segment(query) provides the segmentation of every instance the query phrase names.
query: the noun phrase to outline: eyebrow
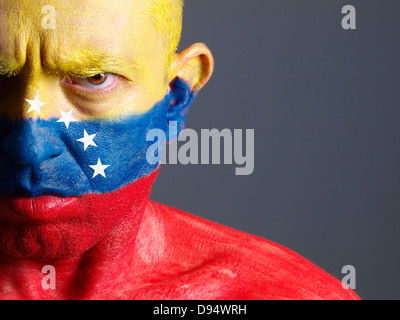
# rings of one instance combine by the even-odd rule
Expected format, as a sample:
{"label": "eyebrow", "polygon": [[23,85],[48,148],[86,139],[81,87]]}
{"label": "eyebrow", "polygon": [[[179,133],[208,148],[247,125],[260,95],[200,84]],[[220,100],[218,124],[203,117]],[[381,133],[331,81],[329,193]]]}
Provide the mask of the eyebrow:
{"label": "eyebrow", "polygon": [[14,76],[18,74],[22,68],[14,59],[7,59],[3,57],[0,57],[0,77],[10,77]]}
{"label": "eyebrow", "polygon": [[138,65],[134,60],[126,57],[120,58],[108,53],[91,52],[85,51],[83,52],[78,52],[72,53],[69,57],[61,59],[53,59],[44,63],[44,69],[49,72],[64,76],[68,76],[84,78],[91,77],[100,73],[122,73],[134,70],[138,70]]}
{"label": "eyebrow", "polygon": [[[64,77],[71,77],[86,78],[94,76],[101,73],[114,73],[119,74],[134,70],[138,71],[139,69],[137,63],[134,59],[126,57],[121,58],[108,53],[102,53],[94,51],[84,51],[82,52],[70,52],[67,57],[60,58],[58,57],[53,57],[49,59],[43,59],[42,63],[44,71],[49,74],[53,74]],[[7,77],[18,75],[23,66],[20,65],[16,60],[8,58],[0,57],[0,76]]]}

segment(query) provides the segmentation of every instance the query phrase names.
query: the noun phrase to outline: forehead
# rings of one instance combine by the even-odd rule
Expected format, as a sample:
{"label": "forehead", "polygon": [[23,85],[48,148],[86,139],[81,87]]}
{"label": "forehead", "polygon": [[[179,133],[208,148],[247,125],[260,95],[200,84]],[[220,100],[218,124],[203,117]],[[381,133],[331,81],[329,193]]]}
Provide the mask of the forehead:
{"label": "forehead", "polygon": [[[58,57],[78,51],[83,48],[95,51],[115,52],[121,54],[126,54],[137,51],[145,51],[146,46],[151,45],[151,39],[157,36],[151,18],[148,14],[150,0],[121,0],[117,1],[97,0],[77,0],[73,1],[57,0],[1,0],[0,5],[0,55],[16,57],[21,60],[25,60],[27,54],[34,55],[28,50],[40,47],[39,51],[47,57]],[[42,11],[44,7],[51,5],[54,9],[55,29],[47,29],[43,27],[45,21],[52,17],[52,11]]]}

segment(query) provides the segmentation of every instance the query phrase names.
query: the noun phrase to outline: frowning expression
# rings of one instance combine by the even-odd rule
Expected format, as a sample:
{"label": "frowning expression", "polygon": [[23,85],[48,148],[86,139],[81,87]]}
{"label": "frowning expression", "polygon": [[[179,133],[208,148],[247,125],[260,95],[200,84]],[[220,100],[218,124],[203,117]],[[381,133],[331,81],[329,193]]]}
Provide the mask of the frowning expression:
{"label": "frowning expression", "polygon": [[[103,118],[128,113],[142,114],[165,96],[168,84],[165,79],[164,53],[165,47],[162,35],[154,29],[151,17],[146,14],[150,1],[133,1],[129,0],[115,1],[96,0],[90,1],[51,1],[55,9],[56,19],[55,29],[45,29],[42,24],[46,14],[42,14],[42,7],[49,4],[48,1],[16,0],[1,1],[0,8],[0,68],[3,74],[12,74],[16,76],[2,83],[0,112],[10,117],[40,117],[46,119],[53,117],[60,117],[60,109],[74,109],[74,117],[81,120],[97,117]],[[26,113],[30,106],[24,99],[34,99],[38,93],[40,101],[46,102],[40,113]]]}
{"label": "frowning expression", "polygon": [[[59,256],[60,250],[67,256],[80,249],[75,240],[85,238],[79,245],[88,247],[104,235],[126,209],[118,208],[118,201],[114,202],[115,210],[105,210],[108,205],[81,198],[91,194],[110,193],[151,173],[158,167],[149,165],[145,160],[147,129],[166,127],[166,108],[170,103],[164,38],[155,28],[148,12],[150,1],[108,1],[104,0],[82,1],[67,1],[7,0],[0,3],[0,71],[2,78],[0,82],[0,192],[3,196],[0,202],[0,242],[11,254]],[[55,29],[44,29],[42,8],[50,3],[55,8],[56,18]],[[57,215],[62,217],[62,222],[57,220]]]}
{"label": "frowning expression", "polygon": [[43,20],[46,16],[41,9],[48,3],[43,1],[9,1],[0,3],[0,68],[2,79],[0,83],[0,114],[2,147],[0,170],[6,178],[0,184],[0,193],[36,196],[47,194],[62,196],[80,195],[93,191],[112,191],[150,172],[141,161],[146,147],[144,137],[147,129],[165,127],[165,100],[159,108],[154,108],[155,104],[165,98],[168,88],[166,73],[164,37],[155,29],[151,19],[147,14],[149,1],[119,1],[113,4],[107,1],[85,1],[67,5],[65,1],[54,1],[55,19],[54,29],[43,28]]}

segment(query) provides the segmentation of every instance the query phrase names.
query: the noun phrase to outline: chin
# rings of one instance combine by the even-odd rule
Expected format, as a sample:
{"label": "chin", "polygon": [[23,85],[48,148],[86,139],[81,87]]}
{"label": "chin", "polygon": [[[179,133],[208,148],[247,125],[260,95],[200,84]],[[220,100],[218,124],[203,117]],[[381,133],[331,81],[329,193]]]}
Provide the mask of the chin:
{"label": "chin", "polygon": [[[42,260],[47,261],[57,259],[66,259],[75,257],[88,250],[105,236],[110,231],[112,222],[120,218],[117,214],[107,213],[98,206],[94,205],[94,200],[91,195],[80,197],[72,197],[61,199],[53,196],[39,197],[32,197],[4,196],[0,197],[0,251],[6,256],[19,259]],[[106,223],[106,218],[111,223]]]}
{"label": "chin", "polygon": [[[9,257],[24,259],[39,260],[44,262],[52,260],[73,258],[81,255],[92,248],[108,236],[120,225],[124,226],[127,238],[134,227],[133,224],[137,223],[149,197],[152,185],[158,172],[156,171],[114,191],[106,193],[92,193],[80,196],[61,199],[54,196],[47,196],[39,198],[23,198],[16,196],[0,196],[0,252]],[[118,233],[117,238],[123,236]]]}
{"label": "chin", "polygon": [[4,255],[13,258],[45,261],[74,258],[88,250],[101,240],[109,231],[105,226],[95,225],[90,225],[77,219],[70,219],[72,220],[55,223],[25,224],[15,224],[11,225],[7,222],[3,221],[0,222],[0,249]]}

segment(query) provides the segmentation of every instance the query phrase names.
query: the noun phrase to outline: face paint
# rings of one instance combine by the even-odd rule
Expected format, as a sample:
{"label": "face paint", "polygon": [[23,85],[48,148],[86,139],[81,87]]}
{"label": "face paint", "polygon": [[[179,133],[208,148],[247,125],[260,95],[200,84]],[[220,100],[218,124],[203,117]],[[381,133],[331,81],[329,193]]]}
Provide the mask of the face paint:
{"label": "face paint", "polygon": [[[58,205],[54,200],[48,199],[47,206],[54,206],[54,209],[40,210],[39,205],[40,199],[35,203],[36,198],[13,198],[5,197],[0,202],[0,260],[12,258],[26,258],[34,260],[46,260],[49,264],[52,259],[64,259],[73,258],[88,250],[108,235],[113,231],[117,232],[119,241],[128,246],[135,239],[134,235],[150,193],[151,188],[158,171],[157,171],[113,192],[97,194],[93,193],[77,197],[66,198],[71,201],[67,204]],[[128,221],[129,230],[124,230],[118,235],[118,230]],[[119,246],[115,242],[113,247],[118,251]]]}
{"label": "face paint", "polygon": [[[13,121],[6,117],[0,118],[0,138],[2,142],[2,148],[0,155],[0,189],[1,194],[19,195],[34,197],[48,194],[62,197],[75,196],[91,193],[111,192],[140,178],[153,172],[159,165],[149,164],[146,159],[146,152],[151,143],[146,141],[146,136],[149,130],[156,128],[166,131],[169,121],[177,121],[182,129],[184,125],[184,119],[192,102],[193,97],[187,84],[178,79],[174,83],[174,90],[168,92],[164,99],[158,103],[148,112],[140,116],[134,115],[122,118],[102,119],[83,121],[70,122],[67,128],[65,123],[55,118],[45,120],[40,118],[20,119]],[[94,177],[96,171],[92,167],[98,165],[107,167]],[[84,142],[85,135],[88,140]]]}
{"label": "face paint", "polygon": [[[101,119],[71,122],[68,129],[64,123],[54,118],[46,120],[39,118],[21,119],[13,121],[3,117],[0,122],[2,145],[0,173],[3,178],[0,182],[0,194],[15,194],[33,197],[48,194],[64,197],[81,195],[93,192],[111,192],[152,172],[156,169],[158,165],[148,165],[145,155],[147,148],[146,135],[149,130],[155,128],[166,130],[166,111],[171,99],[171,94],[167,94],[165,98],[144,115],[138,116],[131,116],[120,119]],[[100,174],[93,177],[95,172],[90,166],[95,166],[100,158],[102,165],[109,165],[104,170],[104,175]],[[95,145],[90,145],[84,150],[85,144],[77,140],[85,136],[85,130],[88,136],[96,134],[91,141]]]}
{"label": "face paint", "polygon": [[188,84],[177,78],[166,96],[149,111],[141,116],[133,115],[121,118],[101,119],[70,122],[67,129],[66,123],[54,118],[48,119],[35,118],[11,120],[5,116],[0,119],[0,136],[2,148],[0,154],[0,194],[0,247],[7,248],[7,255],[32,256],[47,254],[48,257],[67,256],[76,254],[76,250],[88,248],[100,238],[109,232],[118,219],[140,208],[149,195],[159,164],[149,164],[146,158],[147,149],[153,142],[146,140],[147,131],[156,128],[168,132],[168,121],[177,121],[180,127],[184,127],[184,120],[194,98]]}

